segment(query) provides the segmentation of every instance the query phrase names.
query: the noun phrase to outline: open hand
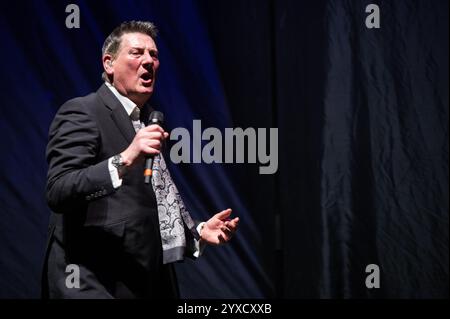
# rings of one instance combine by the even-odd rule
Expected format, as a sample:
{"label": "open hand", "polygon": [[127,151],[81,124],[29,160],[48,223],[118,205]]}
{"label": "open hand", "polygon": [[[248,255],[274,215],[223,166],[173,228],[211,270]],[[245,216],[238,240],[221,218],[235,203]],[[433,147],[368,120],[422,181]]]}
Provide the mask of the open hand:
{"label": "open hand", "polygon": [[206,222],[201,232],[201,240],[202,240],[211,245],[219,245],[228,242],[232,237],[236,231],[239,221],[239,217],[232,219],[228,219],[232,211],[231,209],[226,209],[216,214]]}

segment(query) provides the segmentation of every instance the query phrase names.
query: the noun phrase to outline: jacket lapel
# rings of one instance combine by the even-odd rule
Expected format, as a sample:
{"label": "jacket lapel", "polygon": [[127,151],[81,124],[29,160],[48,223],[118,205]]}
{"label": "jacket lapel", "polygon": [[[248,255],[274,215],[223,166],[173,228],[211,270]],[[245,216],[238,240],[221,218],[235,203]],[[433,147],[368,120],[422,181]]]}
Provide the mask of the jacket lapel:
{"label": "jacket lapel", "polygon": [[111,110],[111,117],[121,133],[126,139],[130,144],[136,134],[130,119],[124,108],[108,87],[104,83],[97,92],[100,97],[103,101],[106,106]]}

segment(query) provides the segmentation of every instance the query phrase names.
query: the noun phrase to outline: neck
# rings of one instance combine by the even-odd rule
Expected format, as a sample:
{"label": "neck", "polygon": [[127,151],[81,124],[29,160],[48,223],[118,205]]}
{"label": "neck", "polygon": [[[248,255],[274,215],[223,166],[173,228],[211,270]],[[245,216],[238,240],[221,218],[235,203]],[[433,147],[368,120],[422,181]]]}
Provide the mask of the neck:
{"label": "neck", "polygon": [[146,96],[139,95],[135,95],[132,94],[128,95],[123,95],[129,98],[132,101],[140,108],[149,100],[150,96],[151,95],[144,95]]}

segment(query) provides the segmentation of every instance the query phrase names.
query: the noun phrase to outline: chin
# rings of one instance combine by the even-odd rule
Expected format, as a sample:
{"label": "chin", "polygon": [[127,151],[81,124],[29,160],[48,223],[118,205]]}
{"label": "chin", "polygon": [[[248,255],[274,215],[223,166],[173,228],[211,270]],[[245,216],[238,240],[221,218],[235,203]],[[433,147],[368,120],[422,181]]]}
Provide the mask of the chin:
{"label": "chin", "polygon": [[153,87],[141,87],[135,91],[139,94],[146,94],[146,95],[154,93],[153,92]]}
{"label": "chin", "polygon": [[152,89],[150,90],[142,90],[140,93],[143,95],[149,96],[148,97],[152,95],[153,91]]}
{"label": "chin", "polygon": [[147,86],[145,85],[141,85],[140,88],[142,91],[143,92],[153,92],[154,87],[153,82],[152,84]]}

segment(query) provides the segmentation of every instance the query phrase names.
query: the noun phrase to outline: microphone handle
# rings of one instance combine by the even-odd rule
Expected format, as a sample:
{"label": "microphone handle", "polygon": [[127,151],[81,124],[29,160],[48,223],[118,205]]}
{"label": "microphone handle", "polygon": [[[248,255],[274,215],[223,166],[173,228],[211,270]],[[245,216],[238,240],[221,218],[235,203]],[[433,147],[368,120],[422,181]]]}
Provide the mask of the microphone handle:
{"label": "microphone handle", "polygon": [[145,164],[144,175],[144,180],[145,184],[149,184],[152,176],[153,157],[153,156],[146,158]]}
{"label": "microphone handle", "polygon": [[[151,157],[146,158],[145,162],[144,175],[144,183],[146,184],[150,184],[150,182],[152,175],[153,171],[152,169],[154,156],[149,156]],[[149,125],[155,124],[158,125],[163,125],[161,124],[163,123],[158,120],[151,119]]]}

